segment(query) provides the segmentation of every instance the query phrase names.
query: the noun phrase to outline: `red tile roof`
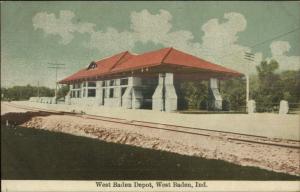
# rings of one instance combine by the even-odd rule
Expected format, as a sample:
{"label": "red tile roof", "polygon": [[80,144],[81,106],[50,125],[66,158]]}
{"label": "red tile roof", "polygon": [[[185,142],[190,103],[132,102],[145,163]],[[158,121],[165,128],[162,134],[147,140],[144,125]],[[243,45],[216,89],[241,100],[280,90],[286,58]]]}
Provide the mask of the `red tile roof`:
{"label": "red tile roof", "polygon": [[241,76],[241,73],[210,62],[206,61],[202,59],[180,51],[173,48],[165,48],[158,50],[154,51],[145,53],[138,55],[134,55],[126,51],[101,60],[96,62],[97,67],[93,69],[89,69],[85,68],[66,78],[60,81],[60,83],[67,83],[71,81],[94,77],[100,77],[106,75],[124,72],[147,67],[151,67],[160,65],[164,64],[184,66],[188,67],[201,69],[209,71],[214,72],[225,74],[228,76]]}

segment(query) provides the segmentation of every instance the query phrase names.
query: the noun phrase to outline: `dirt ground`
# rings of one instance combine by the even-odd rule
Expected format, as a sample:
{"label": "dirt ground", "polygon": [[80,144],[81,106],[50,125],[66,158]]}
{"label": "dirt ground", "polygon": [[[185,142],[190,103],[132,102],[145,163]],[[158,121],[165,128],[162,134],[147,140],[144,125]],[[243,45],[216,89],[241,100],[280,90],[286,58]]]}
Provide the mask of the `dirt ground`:
{"label": "dirt ground", "polygon": [[173,132],[165,130],[150,130],[146,128],[129,125],[123,125],[110,122],[106,122],[65,115],[51,115],[41,114],[37,112],[28,112],[24,114],[25,110],[20,110],[17,108],[1,104],[1,119],[9,119],[10,123],[15,119],[17,124],[24,127],[34,127],[34,128],[66,133],[81,136],[96,138],[103,141],[129,145],[158,150],[178,153],[179,154],[206,158],[207,159],[218,159],[244,166],[252,166],[259,167],[264,169],[296,175],[300,175],[300,152],[299,148],[289,148],[251,143],[247,143],[229,140],[221,137],[210,137]]}

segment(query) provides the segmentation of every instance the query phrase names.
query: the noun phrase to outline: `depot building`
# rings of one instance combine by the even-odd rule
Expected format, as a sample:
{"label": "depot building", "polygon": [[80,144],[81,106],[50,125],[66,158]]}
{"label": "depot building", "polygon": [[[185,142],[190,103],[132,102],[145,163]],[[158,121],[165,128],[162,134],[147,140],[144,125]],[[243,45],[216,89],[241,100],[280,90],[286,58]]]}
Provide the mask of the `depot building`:
{"label": "depot building", "polygon": [[209,89],[209,105],[212,110],[222,110],[222,97],[219,90],[219,81],[242,76],[239,72],[221,66],[172,48],[166,48],[137,55],[126,51],[98,61],[90,63],[87,67],[60,81],[61,84],[66,84],[70,86],[70,90],[65,99],[66,104],[77,105],[102,106],[113,107],[120,107],[128,109],[150,109],[158,111],[167,111],[169,112],[178,110],[178,83],[189,80],[198,81],[208,81]]}

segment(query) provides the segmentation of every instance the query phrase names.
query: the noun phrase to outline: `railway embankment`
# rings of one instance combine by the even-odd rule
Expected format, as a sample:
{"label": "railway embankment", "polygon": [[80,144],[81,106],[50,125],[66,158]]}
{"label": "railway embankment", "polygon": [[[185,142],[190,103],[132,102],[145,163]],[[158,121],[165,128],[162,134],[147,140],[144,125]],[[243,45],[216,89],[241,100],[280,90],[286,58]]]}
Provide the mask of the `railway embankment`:
{"label": "railway embankment", "polygon": [[136,110],[99,106],[79,105],[49,104],[25,101],[19,101],[17,102],[11,102],[11,104],[17,104],[26,107],[57,111],[82,113],[99,116],[103,116],[107,117],[125,119],[129,121],[135,120],[136,121],[143,121],[155,123],[168,124],[198,128],[199,129],[203,128],[204,129],[222,131],[261,136],[272,138],[300,140],[300,115],[295,114],[283,115],[271,113],[238,114],[190,114],[170,113],[139,109],[140,110]]}
{"label": "railway embankment", "polygon": [[197,129],[189,127],[175,126],[159,123],[155,123],[117,118],[104,117],[82,114],[60,113],[42,111],[34,108],[13,104],[1,103],[2,111],[1,120],[8,121],[9,124],[66,133],[81,136],[96,138],[103,141],[123,144],[158,150],[167,151],[190,156],[203,157],[209,159],[218,159],[244,166],[252,166],[259,167],[264,169],[296,175],[300,175],[300,151],[299,140],[293,140],[281,138],[274,139],[269,137],[220,131],[215,131],[208,129]]}

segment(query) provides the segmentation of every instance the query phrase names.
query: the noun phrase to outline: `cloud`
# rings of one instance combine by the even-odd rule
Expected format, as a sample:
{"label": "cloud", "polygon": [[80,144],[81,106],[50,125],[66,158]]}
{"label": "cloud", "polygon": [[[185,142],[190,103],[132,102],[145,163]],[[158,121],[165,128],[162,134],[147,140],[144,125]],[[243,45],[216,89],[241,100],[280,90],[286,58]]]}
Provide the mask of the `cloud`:
{"label": "cloud", "polygon": [[105,50],[106,53],[112,54],[119,51],[132,50],[137,42],[140,42],[144,44],[151,42],[155,44],[159,44],[165,47],[173,47],[185,51],[192,53],[197,53],[191,49],[200,48],[200,43],[192,42],[194,37],[190,31],[183,30],[173,31],[171,32],[172,28],[172,24],[169,22],[172,20],[172,16],[169,12],[164,10],[160,10],[158,14],[152,14],[147,10],[145,9],[139,12],[132,12],[130,16],[131,22],[130,31],[124,31],[120,32],[113,27],[109,27],[105,30],[96,31],[93,33],[91,33],[91,38],[88,47],[97,49],[101,51]]}
{"label": "cloud", "polygon": [[73,39],[74,37],[73,33],[75,32],[84,33],[91,33],[94,29],[95,24],[89,23],[73,23],[72,19],[76,16],[75,15],[72,11],[66,10],[62,10],[64,11],[60,11],[59,16],[60,17],[56,18],[55,14],[51,13],[49,14],[46,12],[40,12],[35,15],[32,20],[33,24],[33,26],[35,30],[40,29],[44,31],[47,36],[48,34],[55,35],[59,35],[61,38],[61,42],[62,44],[66,44],[70,43]]}
{"label": "cloud", "polygon": [[224,18],[228,20],[227,21],[223,23],[219,23],[219,19],[212,19],[205,23],[202,27],[202,29],[205,33],[203,37],[202,38],[203,42],[203,46],[208,47],[212,49],[216,49],[221,51],[224,52],[224,50],[228,50],[228,45],[231,46],[235,45],[238,39],[237,33],[245,30],[246,28],[247,22],[243,15],[242,15],[238,13],[225,13]]}
{"label": "cloud", "polygon": [[207,52],[209,59],[217,63],[221,63],[226,66],[234,66],[235,69],[246,73],[244,66],[245,65],[241,66],[240,63],[245,63],[244,56],[244,52],[251,52],[250,48],[237,44],[238,37],[238,33],[243,31],[246,29],[247,23],[246,19],[242,14],[238,13],[231,12],[231,13],[224,13],[224,19],[227,19],[223,23],[218,20],[220,19],[214,18],[209,20],[202,26],[202,30],[204,34],[202,38],[202,44],[201,46],[203,50],[207,50]]}
{"label": "cloud", "polygon": [[290,46],[289,42],[285,41],[273,41],[270,46],[272,55],[275,56],[281,56],[283,55],[290,50],[291,47]]}
{"label": "cloud", "polygon": [[133,31],[133,33],[138,40],[144,43],[151,41],[157,44],[163,42],[166,37],[166,36],[172,27],[172,26],[169,21],[172,19],[172,15],[167,11],[163,10],[160,10],[160,13],[155,15],[151,14],[148,10],[143,10],[140,12],[132,12],[131,15],[131,28]]}
{"label": "cloud", "polygon": [[279,70],[299,70],[300,68],[300,56],[289,56],[285,55],[290,51],[291,47],[288,41],[273,41],[270,46],[272,57],[267,59],[267,60],[274,59],[279,62]]}
{"label": "cloud", "polygon": [[134,46],[136,41],[131,32],[126,31],[120,32],[113,28],[110,27],[105,30],[107,31],[95,31],[91,34],[89,43],[85,45],[87,45],[87,47],[92,49],[95,48],[99,50],[99,51],[103,51],[107,53],[108,54],[114,54],[117,52],[119,52],[127,50],[131,50]]}
{"label": "cloud", "polygon": [[[72,11],[61,11],[57,18],[53,13],[49,14],[44,12],[37,13],[33,19],[33,25],[35,29],[41,29],[47,34],[60,35],[62,44],[68,44],[73,40],[75,32],[82,33],[88,33],[90,38],[85,44],[86,48],[96,49],[100,52],[108,55],[127,50],[133,50],[137,42],[145,44],[150,42],[161,45],[165,47],[173,47],[218,64],[234,69],[243,73],[256,72],[255,67],[259,64],[263,57],[261,52],[254,53],[254,60],[251,64],[244,58],[245,52],[252,52],[251,48],[238,44],[239,33],[243,32],[247,26],[247,20],[242,14],[233,12],[225,13],[221,21],[217,18],[212,18],[202,25],[201,30],[205,33],[202,37],[202,42],[196,42],[194,36],[190,31],[182,29],[174,30],[172,24],[172,17],[171,13],[165,10],[160,10],[155,14],[150,13],[147,9],[138,12],[134,11],[130,14],[131,24],[129,30],[119,31],[111,26],[100,30],[95,30],[95,24],[86,22],[75,23],[71,20],[76,16]],[[285,67],[289,67],[295,64],[289,64],[299,61],[299,57],[289,57],[284,54],[291,48],[285,45],[285,49],[279,48],[275,45],[271,52],[282,60],[287,61]]]}
{"label": "cloud", "polygon": [[140,12],[131,12],[131,27],[133,35],[134,35],[135,41],[139,41],[143,43],[152,42],[155,44],[160,44],[166,47],[172,47],[180,49],[183,51],[187,51],[191,53],[195,53],[195,48],[200,48],[200,43],[193,42],[194,36],[190,31],[184,30],[178,30],[176,31],[172,30],[172,23],[171,25],[172,15],[168,11],[164,10],[160,10],[158,14],[152,14],[147,10],[145,9]]}

